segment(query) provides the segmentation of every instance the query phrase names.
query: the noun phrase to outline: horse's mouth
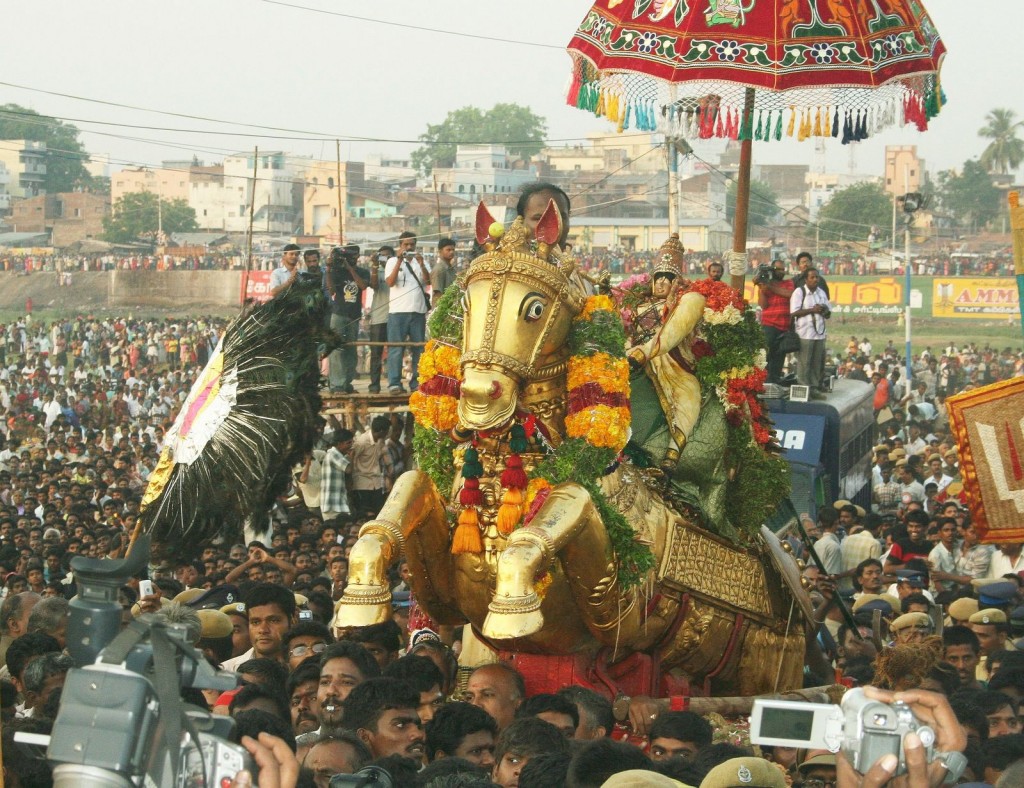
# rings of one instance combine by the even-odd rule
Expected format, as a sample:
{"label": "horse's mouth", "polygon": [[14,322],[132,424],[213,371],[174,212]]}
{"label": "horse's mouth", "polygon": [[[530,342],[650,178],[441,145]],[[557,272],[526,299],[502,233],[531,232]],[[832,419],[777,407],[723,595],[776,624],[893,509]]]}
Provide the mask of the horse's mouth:
{"label": "horse's mouth", "polygon": [[516,407],[516,397],[512,396],[501,400],[476,400],[463,397],[458,402],[458,414],[460,425],[468,429],[480,431],[494,430],[506,426],[513,418]]}
{"label": "horse's mouth", "polygon": [[478,370],[468,367],[464,371],[464,375],[458,407],[460,425],[471,430],[487,431],[504,427],[513,419],[518,401],[518,389],[515,381],[506,375],[494,370]]}

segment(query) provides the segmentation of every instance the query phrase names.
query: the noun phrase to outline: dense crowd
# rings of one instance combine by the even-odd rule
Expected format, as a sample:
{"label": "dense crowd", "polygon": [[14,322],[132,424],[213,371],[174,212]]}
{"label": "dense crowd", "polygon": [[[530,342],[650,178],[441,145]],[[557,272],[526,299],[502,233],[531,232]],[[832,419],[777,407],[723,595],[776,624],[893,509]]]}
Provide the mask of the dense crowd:
{"label": "dense crowd", "polygon": [[[280,785],[327,786],[331,776],[378,764],[401,786],[787,786],[831,788],[851,770],[840,754],[751,745],[747,719],[687,711],[684,699],[626,698],[621,705],[585,686],[567,686],[552,694],[527,694],[525,678],[507,663],[460,669],[461,629],[437,627],[415,606],[407,563],[395,567],[390,621],[342,631],[334,624],[359,526],[375,514],[398,474],[411,465],[409,423],[397,417],[376,417],[354,434],[329,418],[320,444],[294,472],[294,487],[274,508],[269,531],[250,540],[206,545],[197,559],[151,568],[152,594],[140,596],[139,577],[120,590],[124,615],[178,622],[210,662],[241,675],[242,687],[225,692],[183,690],[184,700],[236,719],[235,739],[277,770]],[[968,766],[961,780],[1003,786],[1024,784],[1024,743],[1018,706],[1024,698],[1024,655],[1013,645],[1024,633],[1024,559],[1020,544],[981,545],[965,504],[957,454],[949,433],[945,395],[1021,371],[1022,353],[967,346],[920,354],[910,392],[900,386],[898,351],[854,339],[830,355],[842,376],[875,382],[879,432],[874,454],[871,510],[848,501],[829,502],[786,536],[792,551],[808,562],[805,574],[821,628],[805,666],[805,686],[872,686],[888,701],[897,693],[938,733],[937,749],[964,752]],[[143,490],[159,458],[163,438],[224,326],[208,318],[145,320],[78,317],[40,326],[29,318],[3,326],[0,348],[0,570],[4,575],[0,622],[0,689],[4,769],[23,785],[49,785],[48,767],[12,744],[14,731],[49,732],[71,660],[64,653],[69,599],[76,589],[69,563],[74,556],[122,557],[136,524]]]}
{"label": "dense crowd", "polygon": [[[1013,277],[1014,263],[1011,253],[1007,252],[1002,254],[968,255],[950,253],[913,256],[913,274],[923,276],[990,276]],[[902,276],[905,272],[901,261],[890,267],[887,252],[869,257],[823,251],[815,256],[815,265],[824,276]],[[655,258],[655,252],[643,251],[596,251],[576,253],[580,263],[586,270],[594,272],[607,271],[614,275],[631,276],[649,271]],[[724,262],[724,255],[707,252],[688,251],[685,256],[684,275],[701,276],[710,262]],[[771,262],[770,249],[750,249],[749,254],[752,265]]]}
{"label": "dense crowd", "polygon": [[[239,252],[178,253],[170,248],[166,254],[119,253],[101,254],[0,254],[0,270],[17,273],[107,271],[120,270],[242,270],[245,266],[245,255]],[[950,253],[913,255],[913,274],[925,276],[1014,276],[1013,256],[1008,252],[991,254],[964,254]],[[870,256],[823,251],[815,256],[815,264],[824,276],[856,276],[903,275],[904,271],[901,261],[891,268],[884,253]],[[608,271],[614,275],[631,276],[649,271],[656,253],[651,251],[586,251],[577,248],[576,255],[583,269],[594,272]],[[723,261],[723,256],[715,253],[690,251],[686,253],[684,273],[691,276],[703,274],[709,261]],[[255,270],[269,270],[276,262],[272,254],[258,253],[255,257]],[[749,253],[754,264],[770,261],[768,250],[756,249]]]}

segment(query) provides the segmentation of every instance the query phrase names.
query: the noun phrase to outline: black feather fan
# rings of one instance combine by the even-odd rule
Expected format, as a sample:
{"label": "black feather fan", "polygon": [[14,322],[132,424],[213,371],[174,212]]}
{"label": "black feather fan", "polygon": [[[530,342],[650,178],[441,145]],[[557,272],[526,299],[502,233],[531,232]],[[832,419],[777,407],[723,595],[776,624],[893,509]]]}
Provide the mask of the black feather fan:
{"label": "black feather fan", "polygon": [[237,542],[247,519],[262,517],[288,487],[290,469],[312,449],[322,428],[318,345],[335,348],[337,336],[325,328],[326,303],[319,277],[301,275],[291,287],[268,302],[243,311],[227,328],[218,348],[195,383],[166,439],[159,463],[151,475],[142,503],[138,526],[152,537],[154,557],[166,560],[190,560],[215,537]]}

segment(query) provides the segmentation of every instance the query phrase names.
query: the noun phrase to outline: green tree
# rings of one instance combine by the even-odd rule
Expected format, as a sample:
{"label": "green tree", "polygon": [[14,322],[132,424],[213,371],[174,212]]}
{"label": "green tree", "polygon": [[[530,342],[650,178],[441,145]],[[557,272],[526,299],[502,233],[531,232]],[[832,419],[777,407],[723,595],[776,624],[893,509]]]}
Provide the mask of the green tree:
{"label": "green tree", "polygon": [[488,142],[505,145],[511,155],[529,159],[543,148],[546,134],[546,120],[527,107],[515,104],[501,103],[486,111],[473,106],[464,107],[450,112],[442,123],[428,125],[427,130],[418,138],[425,144],[412,153],[412,162],[422,172],[427,173],[434,167],[446,167],[454,165],[457,143]]}
{"label": "green tree", "polygon": [[[753,227],[762,227],[771,224],[781,211],[777,196],[770,185],[766,182],[753,179],[750,183],[750,191],[748,213],[748,230]],[[734,219],[737,194],[737,185],[735,180],[728,185],[726,204],[726,217],[728,222],[732,223]]]}
{"label": "green tree", "polygon": [[1024,123],[1016,120],[1016,113],[1009,109],[997,108],[989,112],[985,119],[986,123],[979,131],[979,136],[991,140],[981,155],[980,163],[989,173],[1007,174],[1017,169],[1024,160],[1024,142],[1017,135],[1017,131]]}
{"label": "green tree", "polygon": [[116,202],[110,215],[104,218],[104,239],[108,241],[124,243],[137,241],[144,238],[153,239],[161,225],[165,234],[193,231],[197,229],[195,212],[185,200],[159,201],[156,195],[148,192],[127,193]]}
{"label": "green tree", "polygon": [[[891,226],[892,201],[879,184],[871,182],[862,182],[835,192],[830,200],[821,208],[818,218],[818,228],[821,242],[828,242],[844,240],[867,242],[872,225],[882,230]],[[809,227],[809,234],[815,233],[814,227]]]}
{"label": "green tree", "polygon": [[941,206],[953,219],[958,226],[966,228],[976,229],[998,217],[1003,203],[1001,191],[993,184],[991,176],[982,162],[968,159],[964,164],[960,172],[946,171],[939,174],[936,193]]}
{"label": "green tree", "polygon": [[46,165],[47,169],[45,188],[48,193],[68,192],[80,187],[89,187],[92,179],[84,166],[89,157],[83,145],[78,138],[80,133],[77,127],[16,104],[0,105],[0,140],[24,139],[45,142],[47,147]]}

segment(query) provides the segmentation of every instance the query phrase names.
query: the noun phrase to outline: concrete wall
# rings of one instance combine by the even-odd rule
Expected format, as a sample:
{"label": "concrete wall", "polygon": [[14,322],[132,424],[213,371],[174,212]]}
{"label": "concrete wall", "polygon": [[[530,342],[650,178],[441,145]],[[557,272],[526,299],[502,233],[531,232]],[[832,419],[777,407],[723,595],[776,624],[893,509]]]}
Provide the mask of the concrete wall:
{"label": "concrete wall", "polygon": [[51,272],[36,272],[26,275],[0,272],[0,309],[23,310],[27,297],[32,299],[34,309],[54,309],[70,314],[106,308],[166,308],[190,311],[200,307],[237,308],[240,302],[241,271],[111,271],[107,272],[73,272],[71,287],[58,287],[56,274]]}
{"label": "concrete wall", "polygon": [[110,305],[183,307],[188,306],[227,306],[238,305],[240,300],[241,272],[235,271],[109,271],[108,301]]}

